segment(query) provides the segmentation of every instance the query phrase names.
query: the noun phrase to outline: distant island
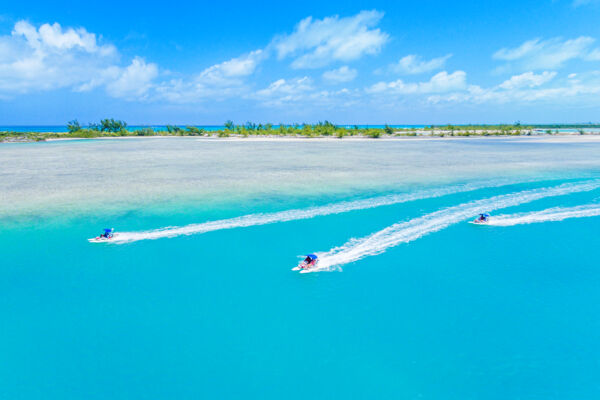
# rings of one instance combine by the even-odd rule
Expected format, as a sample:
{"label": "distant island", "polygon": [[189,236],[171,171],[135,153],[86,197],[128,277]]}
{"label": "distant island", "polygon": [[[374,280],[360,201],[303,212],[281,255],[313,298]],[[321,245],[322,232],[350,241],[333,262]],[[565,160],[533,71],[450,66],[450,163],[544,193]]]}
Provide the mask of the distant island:
{"label": "distant island", "polygon": [[77,120],[69,121],[62,132],[5,131],[0,131],[0,142],[32,142],[59,139],[136,137],[159,136],[199,136],[223,138],[228,137],[273,137],[333,138],[358,137],[368,138],[397,137],[458,137],[481,136],[511,136],[556,135],[567,129],[569,134],[590,135],[600,135],[600,124],[522,124],[518,122],[513,124],[470,125],[429,125],[417,128],[413,127],[396,127],[385,124],[381,126],[337,125],[328,121],[311,124],[306,123],[289,125],[285,124],[258,123],[248,122],[244,124],[236,124],[230,120],[221,127],[210,130],[195,126],[168,125],[157,129],[150,127],[128,128],[128,124],[124,121],[106,118],[97,123],[91,123],[84,127]]}

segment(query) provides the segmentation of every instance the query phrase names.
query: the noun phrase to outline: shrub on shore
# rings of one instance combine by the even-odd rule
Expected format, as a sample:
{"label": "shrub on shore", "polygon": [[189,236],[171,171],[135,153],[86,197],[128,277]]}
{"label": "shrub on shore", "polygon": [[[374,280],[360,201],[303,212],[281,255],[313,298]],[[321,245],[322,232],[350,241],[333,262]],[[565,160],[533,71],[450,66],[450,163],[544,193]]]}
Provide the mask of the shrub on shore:
{"label": "shrub on shore", "polygon": [[111,118],[109,119],[104,119],[100,121],[100,130],[103,132],[110,132],[114,133],[126,130],[127,124],[125,121],[117,120]]}
{"label": "shrub on shore", "polygon": [[81,126],[77,119],[70,121],[67,124],[67,129],[69,133],[77,132],[77,131],[81,130]]}
{"label": "shrub on shore", "polygon": [[186,126],[186,133],[191,136],[200,136],[204,135],[204,131],[205,132],[203,128],[199,128],[192,126]]}
{"label": "shrub on shore", "polygon": [[102,132],[98,131],[99,130],[82,128],[76,131],[70,132],[69,132],[68,136],[78,138],[94,138],[104,136]]}
{"label": "shrub on shore", "polygon": [[0,131],[0,142],[32,142],[43,141],[47,138],[42,133],[28,132]]}
{"label": "shrub on shore", "polygon": [[156,134],[152,127],[145,127],[134,132],[138,136],[152,136],[156,135]]}
{"label": "shrub on shore", "polygon": [[536,125],[528,126],[522,125],[518,122],[514,124],[488,125],[453,125],[449,124],[441,126],[430,125],[422,128],[404,127],[393,128],[387,124],[382,127],[339,126],[326,120],[315,124],[304,123],[287,125],[282,123],[275,125],[268,123],[254,123],[249,121],[242,125],[236,125],[231,119],[224,123],[224,128],[211,131],[206,131],[202,128],[191,126],[182,127],[174,125],[167,125],[165,130],[155,130],[151,127],[129,130],[125,121],[106,118],[97,123],[91,123],[85,128],[75,119],[68,122],[66,126],[66,132],[60,133],[42,132],[16,132],[12,131],[0,132],[0,141],[41,141],[46,139],[63,137],[74,138],[85,138],[131,136],[157,136],[161,135],[182,136],[192,136],[215,135],[219,137],[225,137],[234,136],[243,137],[263,135],[270,136],[291,136],[311,138],[316,137],[336,137],[341,139],[347,136],[358,136],[374,138],[379,138],[383,136],[409,136],[428,135],[440,137],[449,136],[467,137],[472,136],[515,136],[535,134],[541,132],[551,135],[559,133],[559,128],[567,128],[576,129],[580,135],[586,134],[585,128],[596,128],[600,126],[592,124],[582,125]]}
{"label": "shrub on shore", "polygon": [[167,125],[166,128],[169,134],[177,135],[181,135],[184,131],[183,129],[177,126],[173,125]]}

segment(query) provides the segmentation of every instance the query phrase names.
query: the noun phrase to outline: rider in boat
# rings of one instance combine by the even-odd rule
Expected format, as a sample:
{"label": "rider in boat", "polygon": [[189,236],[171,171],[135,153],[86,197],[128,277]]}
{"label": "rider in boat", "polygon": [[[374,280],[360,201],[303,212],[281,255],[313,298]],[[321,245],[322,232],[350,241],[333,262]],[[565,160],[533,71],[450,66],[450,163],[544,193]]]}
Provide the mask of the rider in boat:
{"label": "rider in boat", "polygon": [[310,268],[316,265],[318,258],[315,254],[308,254],[301,265],[301,268],[306,269]]}
{"label": "rider in boat", "polygon": [[478,217],[477,222],[481,223],[488,222],[490,215],[487,213],[481,213],[483,214],[479,214],[479,219]]}
{"label": "rider in boat", "polygon": [[114,228],[105,228],[103,233],[99,236],[102,238],[109,239],[113,237]]}

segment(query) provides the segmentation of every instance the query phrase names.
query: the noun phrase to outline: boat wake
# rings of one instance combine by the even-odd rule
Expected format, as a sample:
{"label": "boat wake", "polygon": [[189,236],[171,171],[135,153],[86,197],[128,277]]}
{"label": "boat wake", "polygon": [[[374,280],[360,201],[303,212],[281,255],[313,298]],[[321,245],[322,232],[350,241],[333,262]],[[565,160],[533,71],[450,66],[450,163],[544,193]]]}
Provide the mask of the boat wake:
{"label": "boat wake", "polygon": [[423,236],[443,229],[449,226],[470,218],[483,210],[489,211],[518,205],[549,197],[566,195],[574,193],[594,190],[600,188],[600,181],[596,180],[584,183],[571,183],[550,187],[523,191],[474,201],[447,208],[404,222],[397,223],[382,230],[360,239],[352,239],[342,246],[334,248],[326,252],[318,253],[319,264],[309,272],[339,270],[342,265],[360,260],[365,257],[379,254],[391,247],[418,239]]}
{"label": "boat wake", "polygon": [[534,212],[495,216],[488,221],[488,225],[497,226],[511,226],[523,224],[529,224],[536,223],[561,221],[566,219],[590,217],[600,216],[600,204],[589,204],[591,205],[586,205],[567,208],[559,207]]}
{"label": "boat wake", "polygon": [[516,180],[504,179],[491,182],[476,182],[439,188],[421,190],[409,193],[395,194],[358,200],[335,203],[311,208],[289,210],[271,213],[253,214],[232,218],[182,226],[167,227],[151,230],[132,232],[122,232],[111,242],[120,244],[144,240],[148,240],[198,234],[227,229],[256,226],[311,218],[367,209],[425,199],[472,191],[480,189],[527,182],[523,180]]}

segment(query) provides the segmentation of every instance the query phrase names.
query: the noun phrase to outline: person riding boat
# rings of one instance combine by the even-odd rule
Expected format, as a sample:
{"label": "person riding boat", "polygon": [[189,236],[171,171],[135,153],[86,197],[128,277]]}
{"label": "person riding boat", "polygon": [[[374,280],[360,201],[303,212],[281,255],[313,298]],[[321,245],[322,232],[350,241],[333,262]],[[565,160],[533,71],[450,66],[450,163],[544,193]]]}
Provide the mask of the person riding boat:
{"label": "person riding boat", "polygon": [[114,228],[105,228],[103,233],[100,236],[101,238],[110,239],[113,237]]}
{"label": "person riding boat", "polygon": [[476,222],[479,223],[485,223],[489,221],[490,214],[486,213],[481,213],[477,219]]}
{"label": "person riding boat", "polygon": [[300,266],[301,269],[307,269],[312,267],[316,265],[318,258],[315,254],[308,254]]}

